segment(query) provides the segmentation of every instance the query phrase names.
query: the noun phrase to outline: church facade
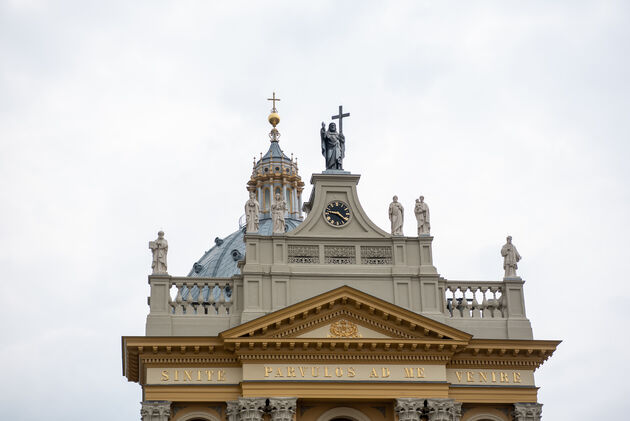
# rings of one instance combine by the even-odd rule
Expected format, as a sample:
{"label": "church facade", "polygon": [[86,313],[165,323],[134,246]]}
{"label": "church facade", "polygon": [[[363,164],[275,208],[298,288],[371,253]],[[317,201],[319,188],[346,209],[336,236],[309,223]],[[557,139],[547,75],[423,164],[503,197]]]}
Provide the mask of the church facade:
{"label": "church facade", "polygon": [[215,245],[195,262],[188,276],[169,275],[166,263],[168,246],[163,233],[150,244],[154,259],[145,336],[122,338],[124,375],[142,388],[141,420],[145,421],[190,420],[231,421],[369,421],[532,421],[541,419],[542,406],[538,401],[534,372],[555,350],[560,341],[535,340],[525,309],[524,281],[516,275],[516,262],[521,258],[509,239],[503,250],[506,277],[497,281],[450,281],[440,275],[433,263],[428,207],[421,199],[416,204],[418,236],[405,236],[398,232],[396,199],[389,208],[392,227],[389,233],[372,222],[362,207],[356,190],[361,176],[342,170],[345,142],[341,123],[346,115],[339,111],[340,132],[332,125],[322,129],[322,148],[327,170],[312,175],[310,197],[303,201],[304,186],[295,160],[286,156],[280,148],[275,93],[269,151],[256,160],[246,187],[251,195],[245,206],[245,223],[235,233],[215,240]]}

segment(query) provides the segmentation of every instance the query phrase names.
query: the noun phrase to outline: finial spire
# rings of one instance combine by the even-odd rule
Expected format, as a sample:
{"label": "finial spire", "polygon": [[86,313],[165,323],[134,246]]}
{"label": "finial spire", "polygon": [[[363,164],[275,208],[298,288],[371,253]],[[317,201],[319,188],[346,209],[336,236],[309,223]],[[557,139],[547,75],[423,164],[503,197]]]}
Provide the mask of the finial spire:
{"label": "finial spire", "polygon": [[277,113],[277,110],[275,105],[276,101],[280,101],[280,99],[275,97],[275,92],[273,92],[273,94],[272,98],[268,98],[267,100],[272,101],[272,108],[271,112],[273,113]]}
{"label": "finial spire", "polygon": [[281,101],[276,96],[274,91],[272,98],[268,98],[267,100],[272,101],[272,106],[271,113],[268,117],[268,121],[273,127],[269,134],[271,142],[278,142],[280,135],[279,131],[275,128],[280,121],[280,118],[277,112],[276,105],[276,101]]}

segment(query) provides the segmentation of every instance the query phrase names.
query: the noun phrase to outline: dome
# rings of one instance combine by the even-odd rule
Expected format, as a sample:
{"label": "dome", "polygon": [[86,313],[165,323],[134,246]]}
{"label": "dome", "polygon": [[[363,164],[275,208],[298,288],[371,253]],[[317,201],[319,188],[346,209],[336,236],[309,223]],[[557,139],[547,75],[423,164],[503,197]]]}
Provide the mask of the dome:
{"label": "dome", "polygon": [[[204,254],[198,261],[194,263],[192,268],[188,275],[190,277],[230,277],[241,272],[237,265],[239,260],[243,260],[245,256],[244,227],[234,232],[223,239],[215,238],[215,245],[207,251]],[[260,220],[258,235],[271,235],[273,227],[271,218],[265,218]],[[292,230],[298,226],[302,221],[294,218],[285,218],[287,232]]]}
{"label": "dome", "polygon": [[[275,92],[273,97],[274,107],[269,118],[270,123],[274,126],[269,135],[271,140],[268,151],[257,160],[254,158],[252,173],[246,185],[247,191],[255,195],[260,207],[258,235],[272,236],[273,226],[271,215],[271,206],[278,194],[285,201],[287,208],[285,215],[285,223],[287,232],[292,230],[302,222],[302,193],[304,185],[298,172],[297,159],[289,158],[280,148],[278,140],[280,135],[275,126],[279,121],[279,116],[275,107]],[[238,262],[244,259],[246,250],[244,240],[245,227],[240,224],[241,228],[224,238],[215,237],[215,245],[208,250],[194,265],[188,276],[199,277],[228,278],[240,273]],[[196,294],[193,288],[193,296]]]}

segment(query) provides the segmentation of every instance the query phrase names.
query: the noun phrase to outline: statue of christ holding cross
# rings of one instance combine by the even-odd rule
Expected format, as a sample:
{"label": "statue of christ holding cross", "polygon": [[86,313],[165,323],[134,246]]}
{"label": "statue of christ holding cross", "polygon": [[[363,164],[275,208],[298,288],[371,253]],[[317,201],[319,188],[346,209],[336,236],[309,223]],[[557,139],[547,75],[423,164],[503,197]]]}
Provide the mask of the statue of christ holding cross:
{"label": "statue of christ holding cross", "polygon": [[339,119],[339,132],[336,131],[336,124],[332,121],[329,126],[327,131],[323,121],[320,133],[321,137],[321,144],[322,154],[325,158],[326,168],[328,170],[343,170],[343,159],[345,155],[345,137],[343,134],[343,118],[351,116],[349,113],[343,113],[342,106],[339,106],[339,114],[331,117],[334,119]]}

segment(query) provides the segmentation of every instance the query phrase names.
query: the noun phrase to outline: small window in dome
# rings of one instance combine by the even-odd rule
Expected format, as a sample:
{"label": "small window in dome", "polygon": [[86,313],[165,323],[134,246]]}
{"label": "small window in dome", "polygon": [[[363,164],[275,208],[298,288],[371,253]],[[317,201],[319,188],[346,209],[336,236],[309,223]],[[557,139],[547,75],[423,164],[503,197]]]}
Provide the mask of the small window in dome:
{"label": "small window in dome", "polygon": [[270,193],[269,188],[265,188],[264,191],[263,198],[264,196],[264,210],[267,211],[270,207]]}
{"label": "small window in dome", "polygon": [[264,172],[268,172],[269,168],[268,170],[268,167],[265,167],[264,170]]}
{"label": "small window in dome", "polygon": [[279,171],[280,168],[279,167],[275,167],[275,171]]}

